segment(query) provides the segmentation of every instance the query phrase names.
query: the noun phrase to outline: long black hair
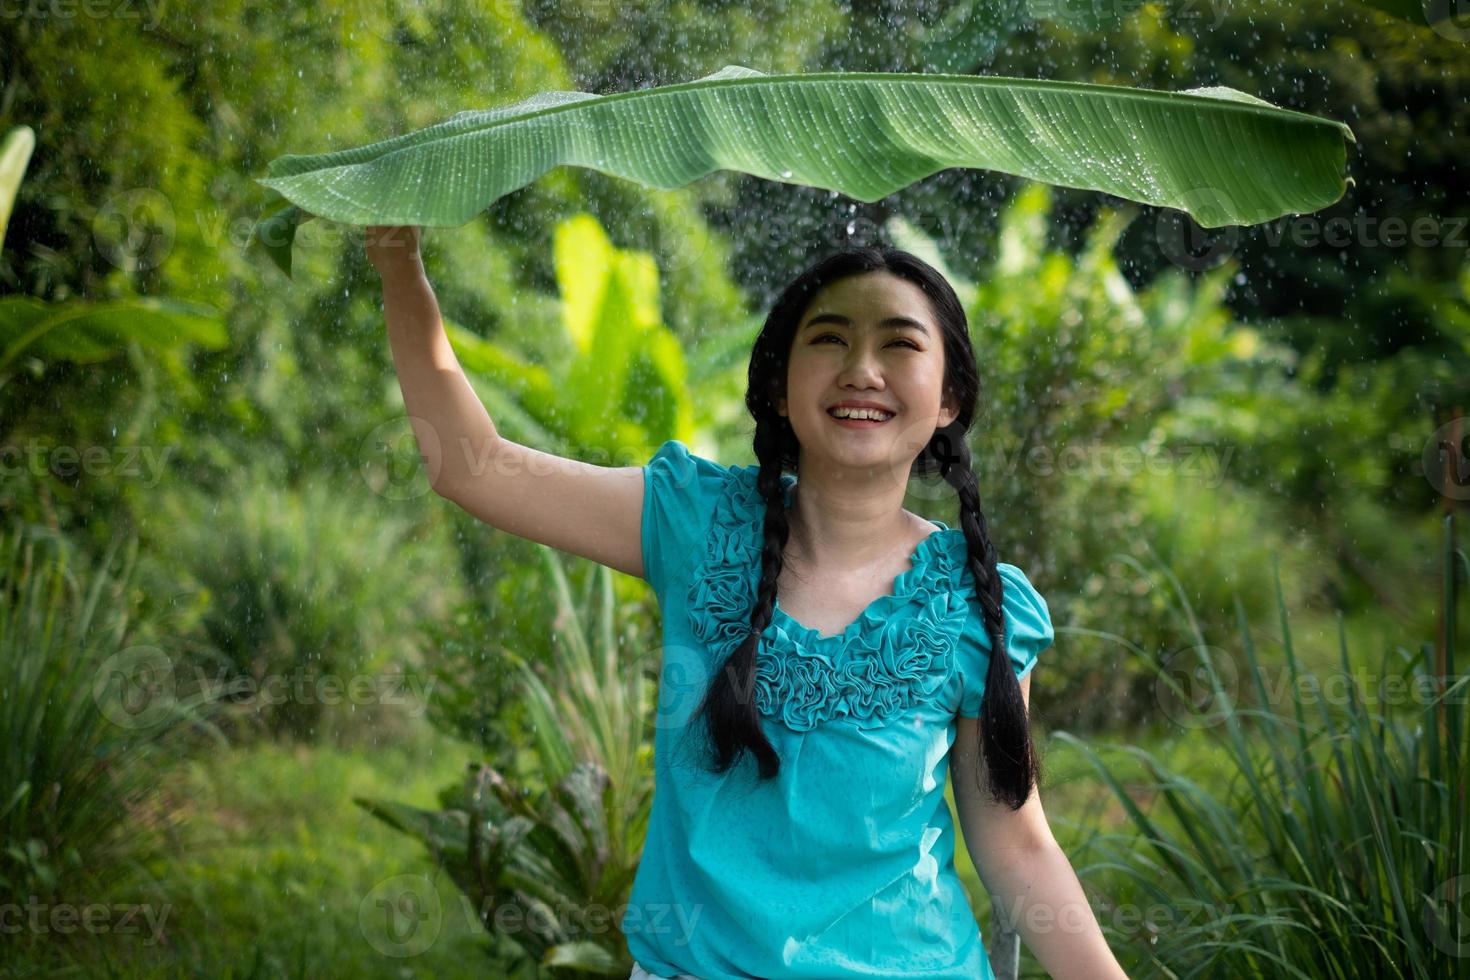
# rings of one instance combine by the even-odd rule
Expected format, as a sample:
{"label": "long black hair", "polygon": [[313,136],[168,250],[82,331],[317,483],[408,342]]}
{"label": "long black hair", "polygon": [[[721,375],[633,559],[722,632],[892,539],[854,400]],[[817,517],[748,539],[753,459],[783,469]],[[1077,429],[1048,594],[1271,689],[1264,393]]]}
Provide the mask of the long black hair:
{"label": "long black hair", "polygon": [[825,256],[800,274],[778,296],[754,344],[749,364],[746,405],[755,422],[754,449],[759,465],[757,487],[765,503],[761,575],[747,634],[713,678],[695,715],[704,718],[717,774],[729,770],[749,750],[757,760],[761,780],[775,777],[781,761],[763,731],[753,695],[754,681],[760,636],[771,622],[789,529],[781,479],[783,472],[797,470],[799,443],[789,420],[776,409],[785,389],[789,357],[795,331],[815,294],[833,281],[882,270],[912,282],[927,295],[942,330],[945,362],[944,388],[959,412],[952,424],[938,428],[913,463],[912,472],[920,476],[940,475],[959,495],[959,525],[967,542],[968,561],[992,645],[980,716],[980,743],[990,795],[1017,810],[1026,801],[1039,773],[1039,761],[1030,735],[1026,705],[1006,651],[1002,580],[997,569],[998,555],[989,537],[965,435],[975,419],[979,392],[978,371],[965,313],[952,287],[938,271],[911,253],[884,245],[849,247]]}

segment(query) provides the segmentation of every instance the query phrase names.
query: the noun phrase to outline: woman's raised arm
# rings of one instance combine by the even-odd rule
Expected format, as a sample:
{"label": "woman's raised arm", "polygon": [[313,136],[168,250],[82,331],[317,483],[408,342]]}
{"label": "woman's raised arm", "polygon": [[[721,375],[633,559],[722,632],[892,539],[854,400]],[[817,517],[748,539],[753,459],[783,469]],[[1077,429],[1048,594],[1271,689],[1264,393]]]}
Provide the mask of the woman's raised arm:
{"label": "woman's raised arm", "polygon": [[604,467],[534,450],[501,437],[468,381],[448,341],[436,299],[420,260],[418,227],[374,226],[367,229],[366,253],[382,279],[385,317],[397,377],[418,446],[434,491],[497,529],[575,554],[638,577],[645,576],[641,548],[641,516],[644,493],[642,467]]}

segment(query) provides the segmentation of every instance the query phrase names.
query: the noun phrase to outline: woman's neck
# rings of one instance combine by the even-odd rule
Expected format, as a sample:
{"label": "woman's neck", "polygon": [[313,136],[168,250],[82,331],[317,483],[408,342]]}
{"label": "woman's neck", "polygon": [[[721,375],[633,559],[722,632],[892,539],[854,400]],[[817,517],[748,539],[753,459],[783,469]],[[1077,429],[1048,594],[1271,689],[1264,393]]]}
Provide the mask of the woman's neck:
{"label": "woman's neck", "polygon": [[851,485],[830,487],[809,478],[799,480],[792,490],[793,500],[787,512],[792,557],[810,568],[831,570],[835,572],[864,567],[881,561],[893,553],[896,540],[908,545],[917,532],[916,519],[903,508],[903,489],[860,488]]}

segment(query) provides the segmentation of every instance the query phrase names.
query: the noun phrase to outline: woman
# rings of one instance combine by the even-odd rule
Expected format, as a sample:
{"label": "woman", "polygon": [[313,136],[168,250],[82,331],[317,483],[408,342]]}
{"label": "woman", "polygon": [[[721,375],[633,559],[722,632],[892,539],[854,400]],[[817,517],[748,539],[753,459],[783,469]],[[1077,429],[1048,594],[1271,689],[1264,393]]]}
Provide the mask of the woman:
{"label": "woman", "polygon": [[[755,466],[726,467],[668,440],[644,467],[601,467],[545,454],[501,438],[465,379],[449,346],[419,258],[417,229],[372,228],[367,252],[381,275],[390,342],[406,406],[435,490],[492,526],[647,579],[658,595],[664,622],[653,806],[647,840],[622,925],[638,978],[831,977],[983,978],[993,976],[973,914],[953,866],[954,831],[943,789],[951,766],[966,845],[992,898],[1053,978],[1122,977],[1069,862],[1050,832],[1036,792],[1038,762],[1028,728],[1030,669],[1055,636],[1045,602],[1019,568],[1000,562],[989,538],[964,437],[976,414],[978,374],[963,309],[943,276],[906,251],[868,248],[837,251],[802,273],[777,299],[751,351],[746,404],[755,421]],[[959,527],[926,521],[902,509],[908,477],[939,473],[959,496]]]}

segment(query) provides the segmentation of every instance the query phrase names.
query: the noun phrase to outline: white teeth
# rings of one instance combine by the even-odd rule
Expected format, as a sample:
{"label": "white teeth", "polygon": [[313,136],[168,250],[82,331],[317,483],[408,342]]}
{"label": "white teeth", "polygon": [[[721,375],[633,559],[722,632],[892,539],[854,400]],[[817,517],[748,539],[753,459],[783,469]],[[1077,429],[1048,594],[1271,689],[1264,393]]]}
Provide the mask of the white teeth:
{"label": "white teeth", "polygon": [[860,408],[839,407],[829,410],[829,414],[839,418],[849,418],[881,421],[892,417],[893,413],[884,412],[879,410]]}

